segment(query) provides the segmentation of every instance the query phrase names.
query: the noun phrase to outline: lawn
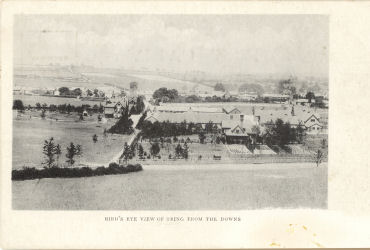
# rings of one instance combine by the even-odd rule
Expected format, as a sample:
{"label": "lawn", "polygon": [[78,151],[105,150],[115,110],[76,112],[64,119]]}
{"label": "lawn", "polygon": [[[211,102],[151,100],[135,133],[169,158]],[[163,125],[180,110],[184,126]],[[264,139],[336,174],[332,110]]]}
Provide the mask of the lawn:
{"label": "lawn", "polygon": [[327,164],[321,164],[318,168],[312,163],[297,163],[287,164],[278,164],[230,165],[222,164],[205,165],[161,166],[143,166],[145,171],[123,175],[104,176],[69,179],[47,179],[24,181],[12,181],[12,195],[13,209],[54,210],[225,210],[283,208],[327,208]]}
{"label": "lawn", "polygon": [[[228,153],[225,145],[221,144],[213,144],[209,143],[207,144],[193,143],[188,143],[189,153],[189,160],[197,160],[200,155],[203,160],[213,160],[213,155],[221,155],[223,159],[228,159]],[[178,143],[163,143],[163,149],[160,145],[160,151],[159,155],[160,155],[162,159],[168,160],[170,153],[173,159],[175,156],[175,149]],[[142,142],[141,144],[146,152],[150,154],[150,150],[151,144],[148,142]],[[184,143],[180,143],[181,146],[184,146]]]}
{"label": "lawn", "polygon": [[[106,164],[122,149],[124,142],[128,140],[129,136],[107,134],[105,138],[103,134],[104,128],[108,128],[113,124],[114,120],[110,120],[105,123],[99,123],[96,116],[91,116],[80,122],[76,114],[70,115],[66,115],[47,114],[47,119],[44,120],[27,111],[22,117],[13,118],[13,169],[18,169],[24,166],[36,167],[40,167],[43,160],[42,147],[45,140],[53,137],[56,143],[60,144],[62,149],[62,154],[59,160],[60,164],[65,164],[66,159],[65,155],[67,146],[71,142],[82,145],[83,155],[77,159],[77,164],[98,165]],[[98,141],[94,144],[92,137],[96,133],[98,137]],[[56,115],[58,117],[58,121],[55,120]],[[50,119],[52,116],[54,119]]]}

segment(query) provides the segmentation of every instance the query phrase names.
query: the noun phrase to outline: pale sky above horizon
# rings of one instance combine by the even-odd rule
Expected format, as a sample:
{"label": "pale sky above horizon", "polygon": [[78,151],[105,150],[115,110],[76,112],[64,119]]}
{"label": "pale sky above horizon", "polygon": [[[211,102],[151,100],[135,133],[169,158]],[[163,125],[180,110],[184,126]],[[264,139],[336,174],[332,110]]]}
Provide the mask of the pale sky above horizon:
{"label": "pale sky above horizon", "polygon": [[305,76],[328,77],[328,66],[329,20],[327,16],[315,15],[48,15],[40,16],[20,15],[15,17],[14,36],[14,57],[15,64],[47,64],[52,63],[86,65],[130,69],[166,70],[179,72],[194,71],[203,71],[208,73],[231,74],[237,73],[248,74],[287,74],[299,76]]}

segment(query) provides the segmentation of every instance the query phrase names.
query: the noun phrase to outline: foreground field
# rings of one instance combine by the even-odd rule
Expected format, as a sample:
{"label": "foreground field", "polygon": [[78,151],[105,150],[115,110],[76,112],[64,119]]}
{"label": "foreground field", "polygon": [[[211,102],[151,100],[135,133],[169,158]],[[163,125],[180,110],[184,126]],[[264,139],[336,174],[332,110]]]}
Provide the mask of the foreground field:
{"label": "foreground field", "polygon": [[325,163],[317,167],[311,163],[292,164],[214,165],[182,166],[144,166],[144,171],[125,175],[121,175],[68,179],[46,179],[27,181],[12,181],[13,201],[13,209],[54,210],[204,210],[280,208],[320,208],[325,209],[327,205],[327,167]]}
{"label": "foreground field", "polygon": [[[64,164],[66,160],[65,156],[67,145],[71,142],[81,145],[83,153],[81,157],[77,158],[76,165],[80,164],[95,165],[101,165],[106,164],[122,149],[124,142],[128,140],[129,136],[107,134],[106,138],[103,135],[104,128],[108,128],[112,125],[110,121],[104,124],[97,123],[97,118],[88,117],[85,121],[79,121],[77,116],[58,115],[59,121],[48,119],[52,116],[55,120],[55,116],[47,114],[47,119],[43,120],[39,117],[25,118],[28,116],[13,120],[13,169],[19,169],[24,166],[33,167],[41,167],[41,163],[43,159],[42,149],[44,141],[53,136],[55,143],[60,144],[62,149],[62,154],[59,160],[59,164]],[[98,137],[98,141],[94,144],[92,137],[96,133]]]}

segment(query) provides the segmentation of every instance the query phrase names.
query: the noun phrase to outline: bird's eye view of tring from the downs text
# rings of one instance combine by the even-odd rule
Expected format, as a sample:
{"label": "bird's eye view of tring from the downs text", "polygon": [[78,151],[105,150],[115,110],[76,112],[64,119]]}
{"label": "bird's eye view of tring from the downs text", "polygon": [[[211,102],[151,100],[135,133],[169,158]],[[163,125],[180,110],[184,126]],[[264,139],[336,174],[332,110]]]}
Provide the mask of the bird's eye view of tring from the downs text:
{"label": "bird's eye view of tring from the downs text", "polygon": [[14,16],[13,46],[12,133],[12,208],[16,210],[244,210],[267,209],[327,209],[328,189],[329,31],[329,18],[322,15],[55,15],[22,15]]}

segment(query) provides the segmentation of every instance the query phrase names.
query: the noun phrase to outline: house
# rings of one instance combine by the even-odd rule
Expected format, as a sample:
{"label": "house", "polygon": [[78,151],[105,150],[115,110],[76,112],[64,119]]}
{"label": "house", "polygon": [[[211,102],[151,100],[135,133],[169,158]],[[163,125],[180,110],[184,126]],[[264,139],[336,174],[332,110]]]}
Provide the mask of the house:
{"label": "house", "polygon": [[229,144],[244,144],[248,142],[248,141],[252,141],[256,132],[253,129],[254,126],[258,126],[258,124],[253,115],[247,115],[241,114],[239,120],[236,119],[224,120],[221,125],[222,131],[226,138],[226,142]]}
{"label": "house", "polygon": [[106,118],[120,118],[125,107],[126,108],[128,105],[126,99],[122,99],[124,100],[120,101],[108,103],[104,106],[104,114]]}
{"label": "house", "polygon": [[115,104],[113,103],[109,103],[111,104],[106,104],[104,107],[104,116],[107,118],[113,118],[115,113]]}
{"label": "house", "polygon": [[296,105],[306,106],[310,106],[311,104],[311,103],[315,103],[315,100],[313,99],[312,98],[310,103],[310,100],[308,99],[298,99],[295,101]]}
{"label": "house", "polygon": [[291,127],[295,128],[300,127],[304,129],[309,133],[321,133],[322,129],[323,129],[323,125],[320,121],[320,116],[311,109],[310,108],[306,109],[306,108],[301,109],[296,107],[293,113],[288,109],[284,110],[261,110],[257,109],[255,113],[259,125],[264,126],[270,126],[274,124],[277,119],[281,119],[284,122],[290,122]]}
{"label": "house", "polygon": [[227,107],[223,108],[223,113],[224,111],[227,115],[228,113],[229,120],[242,121],[243,121],[245,116],[238,108],[234,107]]}
{"label": "house", "polygon": [[314,114],[308,117],[304,123],[304,124],[307,130],[307,133],[312,134],[316,134],[321,132],[323,128],[323,126],[320,122],[318,116]]}
{"label": "house", "polygon": [[238,96],[239,99],[249,101],[253,101],[257,99],[258,97],[258,95],[254,93],[240,93]]}
{"label": "house", "polygon": [[289,95],[277,94],[263,94],[262,97],[266,100],[268,100],[272,102],[277,102],[281,103],[286,102],[290,99],[290,96]]}

